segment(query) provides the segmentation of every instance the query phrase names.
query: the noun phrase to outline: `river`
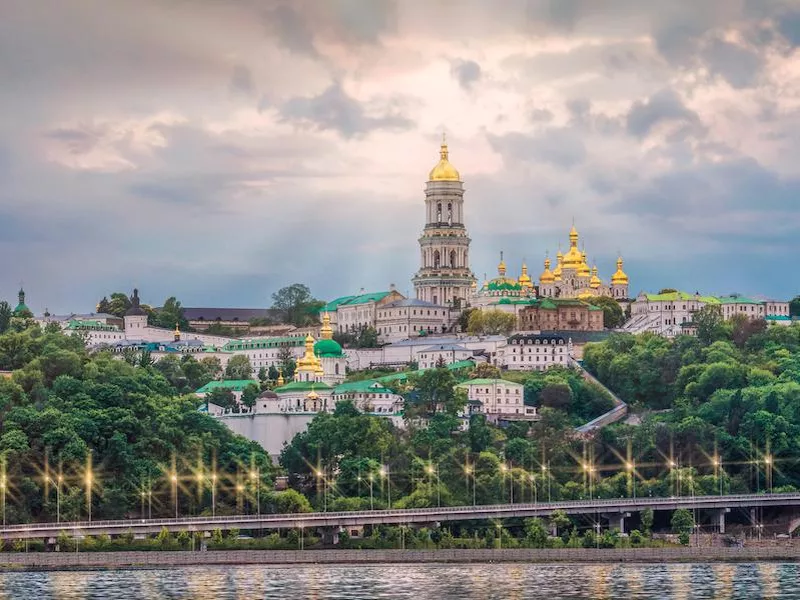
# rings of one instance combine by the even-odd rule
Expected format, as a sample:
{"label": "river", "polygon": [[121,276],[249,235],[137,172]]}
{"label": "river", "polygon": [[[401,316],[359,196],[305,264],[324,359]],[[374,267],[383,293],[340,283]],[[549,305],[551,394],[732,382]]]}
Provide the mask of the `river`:
{"label": "river", "polygon": [[351,565],[333,565],[282,567],[256,565],[84,571],[16,572],[0,573],[0,599],[19,600],[135,599],[139,600],[182,599],[324,599],[351,600],[391,598],[421,600],[512,598],[583,599],[595,598],[674,599],[800,599],[800,565],[794,563],[706,564],[501,564],[481,563],[462,565],[431,564]]}

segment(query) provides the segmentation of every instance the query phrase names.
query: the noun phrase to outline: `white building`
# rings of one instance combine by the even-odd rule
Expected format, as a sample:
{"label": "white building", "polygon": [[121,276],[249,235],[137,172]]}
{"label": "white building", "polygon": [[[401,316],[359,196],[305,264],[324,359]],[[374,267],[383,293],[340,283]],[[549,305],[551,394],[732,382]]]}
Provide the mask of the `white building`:
{"label": "white building", "polygon": [[429,346],[420,350],[417,354],[417,361],[420,369],[425,369],[434,368],[440,364],[447,365],[474,358],[473,351],[469,350],[466,346],[454,343],[443,343]]}
{"label": "white building", "polygon": [[362,292],[354,296],[346,296],[335,299],[322,308],[320,312],[331,314],[331,325],[336,332],[355,333],[362,329],[369,327],[375,328],[377,324],[377,312],[379,308],[396,301],[405,299],[403,295],[396,291],[392,284],[389,291],[366,293]]}
{"label": "white building", "polygon": [[786,323],[789,316],[789,303],[775,300],[756,300],[740,295],[734,295],[721,297],[709,296],[702,296],[698,293],[693,294],[678,291],[659,294],[640,293],[631,305],[631,317],[623,326],[621,330],[632,333],[651,332],[669,337],[684,334],[690,334],[694,332],[693,322],[694,314],[707,305],[718,306],[723,318],[727,320],[737,315],[744,315],[752,319],[764,318],[769,322],[779,322]]}
{"label": "white building", "polygon": [[470,404],[476,408],[472,411],[487,415],[488,419],[494,422],[501,420],[535,420],[539,418],[535,407],[525,406],[524,401],[524,385],[501,379],[478,378],[467,381],[457,386],[466,390]]}
{"label": "white building", "polygon": [[535,370],[542,371],[554,366],[567,367],[570,354],[570,346],[563,336],[551,334],[516,334],[508,337],[508,345],[505,357],[505,366],[510,370]]}
{"label": "white building", "polygon": [[377,307],[376,314],[376,327],[380,343],[389,343],[412,338],[422,335],[433,335],[445,333],[452,323],[451,310],[423,300],[415,299],[400,299]]}

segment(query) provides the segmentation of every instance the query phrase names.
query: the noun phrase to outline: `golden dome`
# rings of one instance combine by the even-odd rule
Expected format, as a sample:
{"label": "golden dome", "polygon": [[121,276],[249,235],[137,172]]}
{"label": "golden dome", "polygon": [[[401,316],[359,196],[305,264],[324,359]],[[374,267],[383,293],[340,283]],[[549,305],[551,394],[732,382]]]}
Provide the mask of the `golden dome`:
{"label": "golden dome", "polygon": [[623,264],[623,260],[621,256],[619,256],[616,264],[617,268],[616,272],[612,275],[611,279],[611,283],[615,285],[628,285],[629,279],[626,273],[622,270]]}
{"label": "golden dome", "polygon": [[319,395],[313,390],[307,394],[307,398],[310,400],[317,400],[319,397]]}
{"label": "golden dome", "polygon": [[591,272],[590,287],[593,289],[597,289],[602,286],[602,282],[598,275],[598,270],[596,264],[592,268]]}
{"label": "golden dome", "polygon": [[504,278],[507,270],[506,265],[503,258],[503,253],[501,250],[500,255],[500,261],[497,268],[499,276]]}
{"label": "golden dome", "polygon": [[550,271],[551,262],[548,256],[544,262],[544,270],[540,276],[540,283],[545,284],[552,283],[555,281],[555,277],[554,273]]}
{"label": "golden dome", "polygon": [[562,277],[563,261],[563,255],[559,249],[556,255],[557,262],[554,270],[553,271],[554,281],[561,281]]}
{"label": "golden dome", "polygon": [[586,259],[586,252],[584,251],[580,253],[581,259],[581,263],[577,270],[577,275],[580,277],[589,277],[591,274],[591,270],[588,265]]}
{"label": "golden dome", "polygon": [[297,371],[316,371],[319,362],[314,352],[313,345],[314,347],[314,337],[309,333],[305,339],[305,351],[304,356],[298,359],[296,364],[297,366]]}
{"label": "golden dome", "polygon": [[589,290],[585,290],[577,295],[577,298],[582,300],[594,297],[595,294],[591,291]]}
{"label": "golden dome", "polygon": [[582,254],[577,248],[578,244],[579,236],[574,224],[569,232],[570,248],[568,251],[563,257],[562,266],[565,268],[579,270],[584,261]]}
{"label": "golden dome", "polygon": [[429,181],[460,181],[460,175],[453,165],[449,161],[449,153],[447,144],[443,135],[442,143],[440,149],[440,160],[436,166],[430,171],[429,177]]}
{"label": "golden dome", "polygon": [[526,264],[523,261],[522,267],[521,274],[518,280],[519,284],[524,288],[529,288],[529,289],[533,287],[533,283],[531,277],[529,276]]}
{"label": "golden dome", "polygon": [[331,320],[329,315],[327,312],[323,315],[322,322],[322,326],[320,330],[320,335],[321,339],[326,340],[330,340],[333,338],[333,334],[332,329],[330,323]]}
{"label": "golden dome", "polygon": [[277,386],[282,386],[286,383],[283,377],[283,372],[282,368],[280,369],[279,370],[279,376],[276,382]]}

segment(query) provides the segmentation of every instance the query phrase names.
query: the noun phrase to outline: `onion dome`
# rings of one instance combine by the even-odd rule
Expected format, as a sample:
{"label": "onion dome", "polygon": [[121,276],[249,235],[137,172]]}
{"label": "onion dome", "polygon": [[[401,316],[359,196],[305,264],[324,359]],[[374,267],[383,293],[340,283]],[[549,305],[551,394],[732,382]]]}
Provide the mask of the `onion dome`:
{"label": "onion dome", "polygon": [[577,273],[579,277],[590,277],[591,273],[591,270],[586,261],[586,252],[584,251],[580,253],[581,257],[581,262],[578,268]]}
{"label": "onion dome", "polygon": [[14,309],[12,314],[16,316],[27,315],[31,313],[25,302],[25,292],[21,287],[18,293],[18,305]]}
{"label": "onion dome", "polygon": [[592,289],[596,289],[601,288],[602,282],[598,275],[598,270],[596,265],[593,265],[591,272],[590,286]]}
{"label": "onion dome", "polygon": [[277,380],[276,383],[278,387],[282,386],[286,383],[283,377],[283,370],[279,368],[279,375]]}
{"label": "onion dome", "polygon": [[569,232],[570,247],[567,253],[563,256],[562,267],[570,269],[579,270],[584,261],[582,254],[578,249],[578,244],[579,236],[574,224]]}
{"label": "onion dome", "polygon": [[554,281],[561,281],[562,277],[563,261],[563,255],[559,249],[556,255],[556,266],[553,271]]}
{"label": "onion dome", "polygon": [[501,250],[500,255],[500,261],[497,268],[498,272],[499,277],[505,277],[507,269],[506,264],[504,261],[503,257],[503,253]]}
{"label": "onion dome", "polygon": [[321,339],[314,344],[313,349],[315,354],[319,357],[343,357],[343,351],[341,345],[333,339],[332,329],[330,323],[330,315],[326,312],[323,316],[321,330],[320,328]]}
{"label": "onion dome", "polygon": [[552,283],[556,280],[554,273],[550,271],[550,266],[551,262],[548,256],[544,262],[544,270],[539,278],[541,284],[547,284]]}
{"label": "onion dome", "polygon": [[523,261],[522,267],[521,274],[518,280],[519,284],[524,288],[529,289],[533,288],[533,283],[531,277],[529,276],[526,264]]}
{"label": "onion dome", "polygon": [[451,181],[456,182],[460,181],[460,177],[459,173],[449,161],[449,153],[447,144],[443,135],[442,143],[440,149],[440,160],[436,166],[430,171],[429,177],[429,181]]}
{"label": "onion dome", "polygon": [[305,339],[305,351],[304,356],[298,359],[296,363],[297,367],[297,371],[311,371],[315,372],[319,361],[314,353],[314,338],[309,334]]}
{"label": "onion dome", "polygon": [[623,264],[623,260],[621,256],[619,256],[616,264],[617,268],[616,272],[612,275],[611,280],[612,285],[628,285],[629,279],[626,273],[622,270]]}

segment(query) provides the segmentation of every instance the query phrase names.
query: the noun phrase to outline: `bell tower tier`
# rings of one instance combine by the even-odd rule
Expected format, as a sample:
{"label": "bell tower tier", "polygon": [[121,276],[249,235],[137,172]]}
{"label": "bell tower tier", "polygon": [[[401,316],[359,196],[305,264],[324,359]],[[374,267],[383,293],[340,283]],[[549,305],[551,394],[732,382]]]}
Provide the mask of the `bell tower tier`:
{"label": "bell tower tier", "polygon": [[464,189],[458,172],[449,161],[447,144],[443,139],[440,151],[440,160],[430,173],[425,192],[426,223],[419,241],[421,256],[421,267],[412,280],[417,298],[434,304],[456,308],[463,308],[469,298],[476,280],[469,266],[469,249],[470,241],[464,223],[463,203]]}

